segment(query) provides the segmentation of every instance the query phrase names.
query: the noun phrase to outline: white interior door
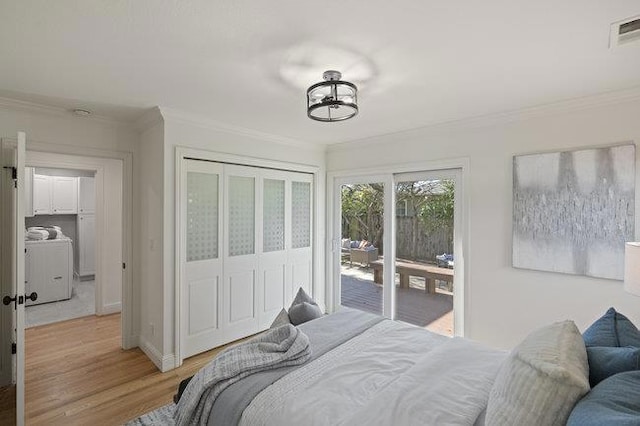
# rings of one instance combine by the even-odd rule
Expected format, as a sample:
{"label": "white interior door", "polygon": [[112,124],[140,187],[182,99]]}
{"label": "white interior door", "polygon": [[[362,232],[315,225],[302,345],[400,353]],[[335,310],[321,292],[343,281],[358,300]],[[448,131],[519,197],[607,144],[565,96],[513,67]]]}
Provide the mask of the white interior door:
{"label": "white interior door", "polygon": [[261,213],[258,218],[260,232],[258,240],[259,256],[259,273],[261,280],[261,285],[259,289],[259,298],[262,302],[258,307],[261,328],[267,328],[280,311],[287,303],[290,292],[287,283],[287,250],[285,234],[290,220],[286,207],[289,197],[287,191],[288,185],[286,172],[271,170],[263,170],[261,174],[259,197],[258,203],[261,207]]}
{"label": "white interior door", "polygon": [[293,298],[301,286],[309,295],[313,295],[313,252],[312,248],[313,236],[312,232],[313,216],[313,191],[312,176],[304,174],[294,174],[289,184],[289,190],[290,196],[287,208],[290,212],[289,232],[287,232],[287,238],[289,274],[289,284],[290,288],[289,299]]}
{"label": "white interior door", "polygon": [[195,160],[183,159],[181,163],[179,220],[180,262],[180,355],[182,359],[268,328],[280,310],[289,305],[298,288],[302,287],[311,295],[313,287],[312,224],[313,175],[279,170]]}
{"label": "white interior door", "polygon": [[259,331],[258,307],[261,302],[258,297],[261,280],[258,268],[257,242],[259,231],[257,217],[262,213],[258,211],[257,191],[260,190],[258,169],[224,164],[224,221],[225,225],[223,258],[224,270],[223,299],[223,325],[225,336],[230,340],[241,338]]}
{"label": "white interior door", "polygon": [[182,183],[181,196],[182,253],[186,256],[182,263],[182,290],[181,299],[182,303],[181,334],[183,338],[183,357],[188,357],[222,344],[223,340],[221,328],[222,282],[222,166],[215,163],[201,161],[185,160]]}
{"label": "white interior door", "polygon": [[0,307],[2,311],[0,318],[1,323],[0,352],[0,400],[3,405],[0,409],[6,414],[2,421],[20,426],[24,424],[24,307],[25,299],[24,210],[24,168],[26,136],[23,132],[19,132],[17,141],[3,140],[1,149],[2,169],[1,195],[2,199],[1,217],[2,227],[0,236],[2,269],[1,280],[3,303]]}

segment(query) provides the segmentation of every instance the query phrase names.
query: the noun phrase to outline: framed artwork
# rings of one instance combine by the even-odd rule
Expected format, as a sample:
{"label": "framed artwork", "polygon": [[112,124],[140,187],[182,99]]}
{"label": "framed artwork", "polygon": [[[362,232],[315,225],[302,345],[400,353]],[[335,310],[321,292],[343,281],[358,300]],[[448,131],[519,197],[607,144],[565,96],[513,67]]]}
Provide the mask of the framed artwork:
{"label": "framed artwork", "polygon": [[634,241],[635,175],[635,144],[627,144],[601,148],[514,156],[513,161],[513,234],[512,257],[514,267],[622,280],[624,269],[624,246],[626,241]]}

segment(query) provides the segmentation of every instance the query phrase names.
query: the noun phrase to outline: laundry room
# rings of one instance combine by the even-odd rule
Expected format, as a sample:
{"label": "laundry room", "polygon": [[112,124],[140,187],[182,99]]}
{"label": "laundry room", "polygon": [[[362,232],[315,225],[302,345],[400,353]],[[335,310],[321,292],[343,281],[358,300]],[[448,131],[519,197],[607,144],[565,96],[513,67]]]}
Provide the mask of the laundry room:
{"label": "laundry room", "polygon": [[95,255],[96,251],[95,230],[95,171],[49,168],[26,167],[25,250],[26,328],[95,314]]}

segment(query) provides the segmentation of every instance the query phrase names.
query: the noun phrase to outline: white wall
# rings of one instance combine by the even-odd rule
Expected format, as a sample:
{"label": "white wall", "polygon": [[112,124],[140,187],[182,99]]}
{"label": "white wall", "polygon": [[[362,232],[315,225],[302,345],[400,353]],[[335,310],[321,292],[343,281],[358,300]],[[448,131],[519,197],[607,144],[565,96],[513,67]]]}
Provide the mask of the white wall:
{"label": "white wall", "polygon": [[[224,131],[208,125],[174,118],[169,114],[165,114],[164,187],[164,231],[163,235],[164,249],[164,297],[162,309],[165,313],[163,327],[164,344],[162,349],[164,354],[174,354],[174,338],[175,266],[175,150],[178,146],[256,158],[318,167],[320,171],[320,180],[315,187],[319,196],[315,201],[324,212],[324,168],[325,156],[324,149],[320,147],[293,146],[288,144],[265,140],[258,135],[254,136],[230,131]],[[320,297],[324,296],[324,282],[315,284],[322,289],[314,288]],[[316,235],[318,241],[324,241],[325,235]],[[324,224],[324,213],[317,220]],[[153,310],[161,307],[155,305]],[[323,266],[317,269],[323,270]]]}
{"label": "white wall", "polygon": [[[98,157],[108,157],[116,153],[133,154],[135,163],[139,133],[132,125],[96,118],[86,118],[78,117],[57,108],[35,106],[0,98],[0,138],[16,138],[17,131],[25,131],[27,135],[27,150],[56,153],[74,153]],[[139,302],[140,298],[136,295],[138,275],[137,242],[135,237],[129,264],[133,281],[132,320],[129,329],[125,331],[125,340],[128,346],[137,344]],[[111,292],[108,288],[103,296],[106,304],[117,304],[121,296],[118,289],[113,288]],[[123,173],[110,167],[104,168],[110,173]],[[105,197],[117,197],[116,193],[107,191]],[[121,209],[122,196],[114,211]],[[113,160],[120,164],[112,166],[122,168],[122,160]],[[134,203],[133,215],[136,216],[138,211]],[[114,192],[123,191],[122,187],[113,189]],[[127,173],[125,169],[125,179],[132,179]],[[41,154],[45,160],[49,154]],[[137,199],[134,188],[133,200]],[[122,256],[118,262],[122,262]]]}
{"label": "white wall", "polygon": [[[552,116],[538,110],[537,116],[508,122],[498,119],[492,124],[479,120],[460,124],[420,129],[330,147],[327,154],[327,172],[364,167],[368,168],[423,161],[434,161],[458,158],[468,158],[470,166],[467,192],[470,206],[468,252],[465,271],[469,274],[465,318],[466,336],[499,347],[510,348],[533,329],[553,321],[573,319],[582,330],[612,305],[640,325],[640,298],[623,292],[622,282],[578,276],[515,269],[511,267],[512,156],[518,154],[605,145],[628,141],[640,142],[640,100],[561,112],[557,107]],[[640,196],[636,195],[636,235],[640,236]],[[637,177],[636,190],[640,194],[640,181]]]}
{"label": "white wall", "polygon": [[138,208],[140,214],[136,216],[134,227],[139,230],[140,264],[140,300],[144,302],[140,306],[140,346],[159,368],[162,368],[163,349],[163,340],[162,325],[164,321],[165,313],[163,309],[163,208],[164,186],[163,174],[164,148],[164,124],[159,116],[156,121],[141,134],[136,175],[139,187]]}

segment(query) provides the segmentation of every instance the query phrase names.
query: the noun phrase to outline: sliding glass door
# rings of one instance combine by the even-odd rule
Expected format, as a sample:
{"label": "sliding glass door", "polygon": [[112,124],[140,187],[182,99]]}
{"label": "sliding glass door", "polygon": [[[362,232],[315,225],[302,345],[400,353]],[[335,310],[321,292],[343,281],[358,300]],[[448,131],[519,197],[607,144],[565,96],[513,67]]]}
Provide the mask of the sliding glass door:
{"label": "sliding glass door", "polygon": [[395,289],[395,318],[441,334],[452,336],[454,332],[453,297],[454,293],[454,238],[455,192],[456,183],[455,174],[445,172],[426,172],[395,175],[395,242],[396,252],[395,263],[397,278]]}
{"label": "sliding glass door", "polygon": [[340,299],[342,305],[381,315],[383,314],[383,295],[382,258],[384,254],[384,200],[385,184],[381,182],[369,183],[344,183],[340,185],[341,230],[340,235]]}
{"label": "sliding glass door", "polygon": [[367,311],[412,324],[445,335],[453,335],[455,331],[454,299],[458,294],[457,284],[462,270],[462,234],[458,232],[461,177],[460,169],[334,178],[334,258],[334,304]]}

